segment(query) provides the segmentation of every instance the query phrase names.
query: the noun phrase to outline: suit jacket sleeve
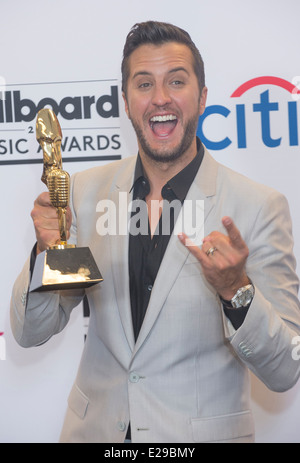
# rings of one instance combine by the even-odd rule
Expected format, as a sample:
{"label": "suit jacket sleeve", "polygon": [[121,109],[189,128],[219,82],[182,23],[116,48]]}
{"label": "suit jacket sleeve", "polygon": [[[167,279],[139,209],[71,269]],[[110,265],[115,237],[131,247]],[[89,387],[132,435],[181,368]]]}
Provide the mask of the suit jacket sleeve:
{"label": "suit jacket sleeve", "polygon": [[292,341],[300,332],[300,311],[298,295],[298,278],[295,271],[296,265],[293,253],[293,245],[291,221],[288,204],[285,198],[280,194],[272,190],[269,196],[260,209],[251,229],[245,232],[246,241],[249,247],[249,256],[247,264],[247,272],[255,287],[255,295],[243,324],[237,331],[230,329],[230,324],[224,315],[225,332],[234,350],[242,360],[270,389],[280,392],[288,389],[294,385],[300,375],[300,362],[293,359],[292,351],[295,346]]}
{"label": "suit jacket sleeve", "polygon": [[[14,285],[11,300],[10,315],[12,332],[16,340],[22,347],[29,347],[36,346],[44,343],[54,335],[58,333],[67,325],[72,311],[82,300],[84,293],[82,290],[70,290],[32,293],[28,292],[31,277],[30,266],[30,257],[26,262]],[[73,221],[71,231],[71,236],[69,242],[76,244],[76,223],[74,220],[74,211],[72,211],[73,215]]]}

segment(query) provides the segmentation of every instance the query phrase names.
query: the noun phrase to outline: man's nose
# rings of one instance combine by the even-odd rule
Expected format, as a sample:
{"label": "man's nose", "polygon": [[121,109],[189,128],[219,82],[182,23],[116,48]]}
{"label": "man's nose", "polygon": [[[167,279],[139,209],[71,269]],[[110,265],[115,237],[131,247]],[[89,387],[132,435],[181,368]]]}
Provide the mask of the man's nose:
{"label": "man's nose", "polygon": [[152,104],[153,104],[157,106],[164,106],[169,103],[171,102],[170,92],[169,92],[168,88],[164,85],[156,85],[154,89],[152,100]]}

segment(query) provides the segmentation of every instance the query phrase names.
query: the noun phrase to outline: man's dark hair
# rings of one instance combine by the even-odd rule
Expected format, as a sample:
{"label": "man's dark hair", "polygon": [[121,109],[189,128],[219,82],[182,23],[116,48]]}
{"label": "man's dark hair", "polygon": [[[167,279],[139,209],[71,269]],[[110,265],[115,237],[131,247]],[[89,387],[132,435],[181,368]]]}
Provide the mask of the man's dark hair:
{"label": "man's dark hair", "polygon": [[123,52],[123,57],[121,69],[122,71],[122,90],[126,96],[128,77],[129,79],[129,56],[140,46],[146,44],[161,45],[170,42],[175,42],[184,44],[191,50],[194,60],[193,67],[198,80],[200,93],[205,85],[204,63],[201,56],[190,36],[186,31],[178,27],[168,23],[153,21],[144,22],[135,24],[130,31],[127,36]]}

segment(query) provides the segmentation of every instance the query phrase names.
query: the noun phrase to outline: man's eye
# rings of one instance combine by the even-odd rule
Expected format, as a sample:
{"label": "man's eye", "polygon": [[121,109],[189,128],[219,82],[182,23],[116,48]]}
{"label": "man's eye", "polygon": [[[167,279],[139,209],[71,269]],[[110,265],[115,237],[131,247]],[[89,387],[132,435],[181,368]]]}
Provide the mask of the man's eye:
{"label": "man's eye", "polygon": [[139,88],[146,88],[150,87],[151,84],[149,82],[145,82],[140,84],[139,83]]}

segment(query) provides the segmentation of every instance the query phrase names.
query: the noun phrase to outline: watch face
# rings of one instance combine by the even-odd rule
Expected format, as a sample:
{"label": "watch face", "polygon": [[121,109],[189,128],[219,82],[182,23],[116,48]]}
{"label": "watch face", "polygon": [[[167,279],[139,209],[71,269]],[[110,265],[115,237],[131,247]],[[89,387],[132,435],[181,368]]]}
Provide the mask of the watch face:
{"label": "watch face", "polygon": [[241,302],[243,306],[244,306],[248,305],[251,301],[252,297],[252,292],[250,290],[247,290],[242,294],[241,298]]}
{"label": "watch face", "polygon": [[252,285],[246,285],[248,286],[239,289],[236,294],[231,301],[233,307],[236,308],[245,307],[250,304],[252,300],[254,292],[254,289]]}

